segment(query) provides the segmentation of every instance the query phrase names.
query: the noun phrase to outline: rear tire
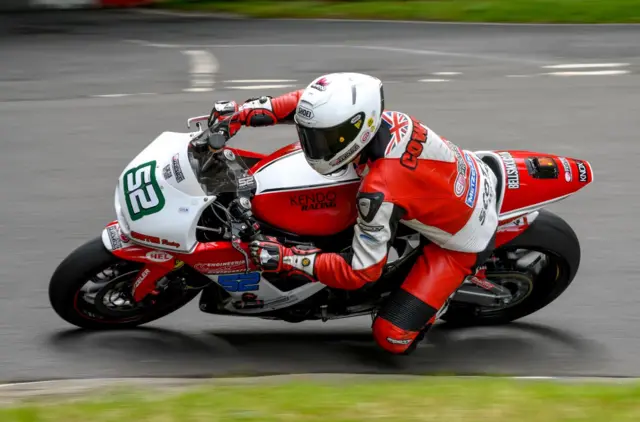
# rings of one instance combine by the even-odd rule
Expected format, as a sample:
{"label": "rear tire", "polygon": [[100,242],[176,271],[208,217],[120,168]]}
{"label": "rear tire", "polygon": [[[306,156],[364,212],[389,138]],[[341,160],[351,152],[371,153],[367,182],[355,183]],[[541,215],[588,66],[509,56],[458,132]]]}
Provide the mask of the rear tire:
{"label": "rear tire", "polygon": [[450,307],[442,317],[448,324],[456,326],[498,325],[508,323],[531,314],[545,307],[556,299],[566,290],[573,280],[579,268],[581,253],[579,241],[573,229],[560,217],[547,210],[541,210],[538,216],[527,230],[515,239],[497,249],[495,253],[508,249],[527,249],[542,252],[551,258],[554,264],[545,269],[533,282],[531,291],[525,299],[513,306],[492,311],[488,308],[481,308],[452,301]]}
{"label": "rear tire", "polygon": [[[96,296],[101,299],[94,302],[93,307],[90,301],[83,301],[81,291],[84,286],[98,275],[116,266],[126,266],[128,272],[133,274],[132,278],[121,283],[126,289],[132,285],[138,270],[143,267],[143,263],[135,263],[123,260],[114,255],[105,248],[99,236],[79,247],[63,260],[52,275],[49,286],[49,297],[52,307],[59,316],[66,321],[81,328],[94,329],[118,329],[135,327],[161,318],[184,306],[198,294],[199,290],[168,289],[160,293],[155,304],[144,305],[136,304],[126,313],[121,314],[126,316],[119,316],[118,312],[109,313],[102,302],[106,295],[97,291]],[[107,288],[111,282],[107,280],[102,288]]]}

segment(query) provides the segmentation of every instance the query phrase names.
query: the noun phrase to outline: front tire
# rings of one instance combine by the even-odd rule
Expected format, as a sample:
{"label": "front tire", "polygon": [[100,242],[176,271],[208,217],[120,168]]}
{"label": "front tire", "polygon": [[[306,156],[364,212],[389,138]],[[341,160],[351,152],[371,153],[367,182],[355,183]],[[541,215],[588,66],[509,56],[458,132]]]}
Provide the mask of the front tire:
{"label": "front tire", "polygon": [[[524,250],[540,252],[548,257],[550,264],[539,274],[535,277],[531,277],[530,289],[525,298],[513,306],[497,309],[475,306],[452,301],[450,307],[442,317],[449,325],[460,326],[496,325],[505,324],[524,317],[537,311],[548,305],[560,296],[568,287],[574,279],[579,267],[581,255],[580,245],[576,234],[572,228],[560,217],[547,210],[541,210],[538,216],[527,230],[515,239],[497,249],[494,255],[514,250]],[[488,271],[488,278],[492,279]]]}
{"label": "front tire", "polygon": [[[79,247],[60,263],[52,276],[49,285],[49,299],[54,310],[64,320],[78,327],[90,329],[114,329],[135,327],[161,318],[184,306],[198,294],[200,290],[184,290],[170,285],[155,298],[154,303],[147,302],[135,303],[127,295],[137,275],[143,264],[124,260],[114,255],[103,246],[102,239],[98,237]],[[178,271],[169,274],[174,277]]]}

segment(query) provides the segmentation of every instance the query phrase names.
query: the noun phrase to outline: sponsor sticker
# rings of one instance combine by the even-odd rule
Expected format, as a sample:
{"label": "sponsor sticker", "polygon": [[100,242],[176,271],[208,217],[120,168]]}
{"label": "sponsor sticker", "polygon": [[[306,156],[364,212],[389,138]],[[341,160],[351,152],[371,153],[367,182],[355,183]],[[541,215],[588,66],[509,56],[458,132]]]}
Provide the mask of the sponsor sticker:
{"label": "sponsor sticker", "polygon": [[173,174],[172,173],[170,168],[170,164],[167,164],[163,169],[163,176],[165,180],[167,180],[172,177]]}
{"label": "sponsor sticker", "polygon": [[367,142],[369,140],[371,133],[372,132],[367,131],[362,135],[361,140],[363,143]]}
{"label": "sponsor sticker", "polygon": [[461,197],[463,194],[466,186],[465,181],[466,174],[467,170],[467,166],[463,158],[459,147],[458,147],[445,138],[441,138],[449,148],[453,152],[456,159],[457,167],[457,175],[456,180],[454,186],[454,192],[457,197]]}
{"label": "sponsor sticker", "polygon": [[139,286],[146,278],[149,275],[150,271],[149,269],[145,269],[139,276],[136,280],[133,287],[133,290],[136,290]]}
{"label": "sponsor sticker", "polygon": [[571,182],[572,180],[572,171],[569,163],[567,159],[563,157],[559,157],[559,161],[560,160],[564,170],[565,174],[564,174],[566,183],[567,182]]}
{"label": "sponsor sticker", "polygon": [[139,241],[144,242],[151,243],[179,248],[180,247],[180,243],[166,239],[162,239],[156,236],[152,236],[143,234],[138,232],[132,231],[131,233],[131,237]]}
{"label": "sponsor sticker", "polygon": [[411,343],[413,341],[410,339],[394,339],[390,337],[387,337],[386,339],[389,343],[393,344],[397,344],[406,345]]}
{"label": "sponsor sticker", "polygon": [[579,178],[579,182],[584,183],[586,183],[588,179],[586,166],[585,165],[583,161],[580,161],[576,160],[577,168],[578,166]]}
{"label": "sponsor sticker", "polygon": [[118,232],[118,229],[114,226],[108,226],[107,229],[108,234],[112,250],[122,249],[122,241]]}
{"label": "sponsor sticker", "polygon": [[363,232],[379,232],[383,230],[385,226],[377,225],[369,225],[359,222],[358,225]]}
{"label": "sponsor sticker", "polygon": [[509,152],[500,152],[499,154],[502,158],[505,165],[506,170],[507,174],[507,189],[519,189],[520,185],[519,178],[519,173],[515,161]]}
{"label": "sponsor sticker", "polygon": [[465,157],[470,167],[469,187],[465,201],[466,205],[472,208],[474,207],[477,195],[477,191],[478,177],[476,169],[472,159],[469,155],[465,153]]}
{"label": "sponsor sticker", "polygon": [[367,121],[367,125],[369,128],[373,128],[371,127],[373,126],[375,121],[373,117],[370,117]]}
{"label": "sponsor sticker", "polygon": [[329,164],[333,166],[340,164],[347,160],[352,158],[352,154],[359,150],[359,145],[355,144],[345,153],[341,156],[336,159],[332,162]]}
{"label": "sponsor sticker", "polygon": [[326,191],[328,192],[305,193],[290,196],[290,205],[293,206],[300,207],[300,211],[308,211],[321,209],[334,208],[336,207],[336,201],[337,195],[335,191]]}
{"label": "sponsor sticker", "polygon": [[165,252],[159,251],[150,251],[145,255],[148,260],[155,262],[165,262],[170,261],[173,257],[173,256]]}
{"label": "sponsor sticker", "polygon": [[176,182],[180,183],[181,182],[185,179],[185,177],[182,171],[179,159],[179,154],[175,154],[172,158],[172,164],[173,172],[175,173],[176,181]]}
{"label": "sponsor sticker", "polygon": [[301,106],[299,107],[298,108],[298,114],[304,118],[307,119],[313,119],[314,115],[313,111]]}
{"label": "sponsor sticker", "polygon": [[194,265],[194,269],[202,273],[207,274],[222,274],[234,271],[240,271],[245,269],[245,262],[241,260],[236,261],[225,262],[209,263],[198,263]]}
{"label": "sponsor sticker", "polygon": [[328,79],[326,77],[322,77],[312,84],[311,87],[312,88],[322,92],[326,91],[327,88],[330,83]]}

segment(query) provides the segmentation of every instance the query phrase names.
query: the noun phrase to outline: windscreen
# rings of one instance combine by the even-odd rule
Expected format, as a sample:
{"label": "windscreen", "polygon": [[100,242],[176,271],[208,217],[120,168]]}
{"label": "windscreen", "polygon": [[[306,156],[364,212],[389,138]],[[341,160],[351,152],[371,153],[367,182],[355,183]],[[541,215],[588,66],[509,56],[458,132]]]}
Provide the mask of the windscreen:
{"label": "windscreen", "polygon": [[189,155],[191,166],[203,190],[209,195],[218,195],[221,193],[234,193],[249,187],[253,187],[254,183],[253,177],[248,175],[248,167],[240,156],[236,155],[229,149],[215,153],[209,150],[203,153],[198,153],[194,151],[190,150]]}

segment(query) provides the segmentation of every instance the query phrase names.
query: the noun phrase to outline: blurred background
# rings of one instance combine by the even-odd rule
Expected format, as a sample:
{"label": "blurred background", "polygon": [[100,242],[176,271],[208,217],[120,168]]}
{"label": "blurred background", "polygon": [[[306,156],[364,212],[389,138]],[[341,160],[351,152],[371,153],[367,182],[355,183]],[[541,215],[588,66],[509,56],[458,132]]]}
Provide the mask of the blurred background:
{"label": "blurred background", "polygon": [[[225,375],[241,373],[340,372],[598,375],[640,375],[637,253],[640,237],[637,232],[638,180],[640,95],[640,30],[637,26],[527,25],[277,20],[184,13],[182,9],[268,16],[297,16],[442,19],[518,21],[633,22],[640,18],[637,0],[575,1],[566,0],[354,2],[163,1],[171,11],[157,7],[99,9],[103,6],[133,6],[143,2],[123,0],[1,0],[0,9],[15,11],[0,14],[0,357],[0,381],[64,377]],[[48,304],[47,283],[58,263],[77,246],[96,236],[113,217],[113,190],[120,172],[134,156],[162,131],[186,131],[186,118],[209,113],[214,100],[243,100],[260,95],[278,95],[303,87],[316,76],[333,70],[372,73],[385,81],[388,107],[412,114],[441,134],[466,149],[527,149],[589,160],[595,171],[595,183],[551,208],[573,225],[583,245],[583,260],[576,281],[557,301],[540,312],[508,326],[452,330],[437,327],[413,357],[397,359],[378,355],[371,339],[369,318],[294,325],[271,321],[214,317],[200,313],[196,302],[146,328],[122,333],[78,332],[55,315]],[[290,127],[241,130],[233,145],[268,153],[297,139]]]}

